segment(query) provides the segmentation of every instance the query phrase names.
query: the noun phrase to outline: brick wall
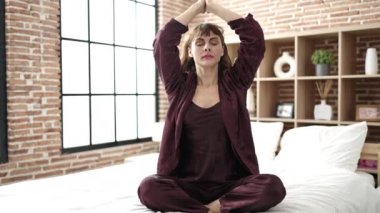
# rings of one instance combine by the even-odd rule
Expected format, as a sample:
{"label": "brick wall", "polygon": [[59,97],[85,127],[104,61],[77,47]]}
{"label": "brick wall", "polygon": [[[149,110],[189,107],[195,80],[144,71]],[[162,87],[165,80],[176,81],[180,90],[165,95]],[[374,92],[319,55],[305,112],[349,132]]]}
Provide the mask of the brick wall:
{"label": "brick wall", "polygon": [[84,170],[92,169],[123,162],[125,157],[142,153],[157,151],[158,147],[157,143],[150,142],[71,154],[61,154],[61,134],[60,63],[59,0],[6,0],[6,33],[7,55],[7,83],[8,105],[8,139],[9,163],[0,164],[0,185],[23,180],[39,178],[56,175],[61,175]]}
{"label": "brick wall", "polygon": [[[345,0],[305,1],[299,0],[290,0],[286,1],[274,0],[275,1],[259,0],[254,1],[236,0],[229,1],[225,0],[219,0],[220,4],[242,15],[246,15],[248,13],[252,13],[255,19],[259,21],[263,29],[266,36],[274,35],[284,33],[288,33],[305,32],[310,30],[331,28],[345,26],[355,26],[365,24],[371,24],[380,23],[380,1],[353,0],[349,1]],[[190,25],[190,28],[197,23],[204,22],[211,22],[221,25],[225,30],[226,42],[238,42],[238,38],[230,29],[223,20],[211,14],[203,14],[197,16]],[[160,120],[164,120],[167,107],[166,98],[160,82],[160,112],[159,116]],[[161,21],[166,20],[168,16],[182,12],[182,10],[177,9],[169,12],[164,11],[158,15],[166,18],[159,20]],[[365,100],[371,102],[373,98],[367,95]],[[363,61],[358,61],[357,66],[363,66]],[[284,99],[291,98],[285,94]],[[371,45],[378,45],[380,41]],[[358,100],[364,100],[360,97],[357,97]],[[161,27],[164,23],[160,22]],[[359,54],[363,54],[362,50]],[[363,93],[368,95],[368,92]]]}

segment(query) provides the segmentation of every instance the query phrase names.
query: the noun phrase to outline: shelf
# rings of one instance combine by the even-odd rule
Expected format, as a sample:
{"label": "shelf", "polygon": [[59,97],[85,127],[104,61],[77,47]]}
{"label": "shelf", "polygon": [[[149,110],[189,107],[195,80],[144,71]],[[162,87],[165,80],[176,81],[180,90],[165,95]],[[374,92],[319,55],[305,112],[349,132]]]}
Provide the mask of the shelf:
{"label": "shelf", "polygon": [[[380,73],[375,75],[365,75],[365,60],[367,47],[375,48],[380,52],[380,25],[376,24],[370,25],[363,24],[358,26],[337,28],[326,30],[319,30],[304,32],[298,32],[294,34],[278,34],[267,37],[265,41],[266,51],[252,86],[254,94],[255,112],[251,114],[251,120],[262,122],[284,122],[284,131],[297,127],[312,125],[336,126],[353,124],[361,121],[356,121],[356,105],[380,105]],[[367,122],[368,128],[366,139],[361,155],[361,159],[368,159],[380,162],[380,122]],[[332,79],[332,87],[327,96],[326,103],[331,105],[333,113],[332,120],[314,120],[314,107],[322,101],[315,82],[322,82]],[[336,62],[330,66],[329,76],[315,76],[315,66],[311,61],[311,56],[316,49],[325,49],[331,51]],[[295,58],[295,73],[293,77],[285,78],[276,77],[273,68],[276,61],[285,51]],[[279,103],[290,102],[294,104],[293,111],[294,118],[277,118],[276,114]],[[360,168],[359,170],[373,174],[377,174],[377,181],[380,186],[380,164],[377,169]],[[227,45],[231,59],[236,57],[238,44]],[[288,66],[282,66],[286,72]],[[380,65],[380,56],[377,61]]]}
{"label": "shelf", "polygon": [[331,121],[326,120],[322,120],[308,119],[297,119],[298,124],[299,123],[308,124],[316,124],[333,125],[337,125],[340,123],[336,120],[329,120]]}
{"label": "shelf", "polygon": [[[337,126],[354,124],[361,121],[356,121],[356,105],[380,105],[380,72],[375,75],[365,75],[365,58],[367,48],[371,47],[380,50],[380,24],[364,25],[359,26],[302,32],[291,34],[277,34],[265,39],[266,51],[252,86],[254,94],[255,113],[251,113],[251,121],[270,122],[284,122],[284,131],[292,128],[313,125]],[[361,159],[368,159],[380,162],[380,122],[367,122],[368,128],[366,139],[361,155]],[[322,101],[315,82],[321,82],[332,79],[332,87],[327,94],[326,101],[332,108],[333,115],[331,121],[314,119],[314,107]],[[330,68],[329,76],[315,76],[315,66],[310,59],[315,49],[326,49],[332,52],[335,62]],[[282,78],[276,77],[274,71],[274,63],[285,51],[295,58],[295,65],[296,71],[294,77]],[[294,118],[277,118],[276,114],[279,104],[289,102],[294,103],[293,112]],[[227,45],[232,60],[237,56],[238,43]],[[374,174],[380,173],[380,164],[378,169],[362,170]],[[378,174],[378,183],[380,186],[380,174]],[[288,66],[282,68],[287,71]]]}
{"label": "shelf", "polygon": [[278,117],[274,118],[266,117],[265,118],[261,117],[259,119],[260,121],[275,122],[286,122],[284,123],[294,122],[294,119],[288,118],[290,119],[286,118],[276,118]]}
{"label": "shelf", "polygon": [[260,81],[293,81],[296,79],[293,77],[287,78],[271,77],[264,77],[257,79]]}
{"label": "shelf", "polygon": [[373,75],[358,74],[354,75],[342,75],[342,78],[345,79],[361,79],[365,78],[363,79],[368,78],[380,78],[380,74],[374,75]]}
{"label": "shelf", "polygon": [[374,143],[366,142],[363,147],[362,152],[364,154],[368,154],[377,155],[379,153],[380,149],[380,143]]}
{"label": "shelf", "polygon": [[[354,124],[362,121],[341,121],[340,123],[343,125],[349,125]],[[380,122],[367,122],[367,126],[369,126],[380,127]]]}
{"label": "shelf", "polygon": [[338,77],[337,75],[331,75],[327,76],[301,76],[296,78],[299,80],[326,80],[331,79],[335,80],[339,78]]}
{"label": "shelf", "polygon": [[259,118],[250,116],[250,120],[251,122],[255,122],[259,120],[257,119]]}

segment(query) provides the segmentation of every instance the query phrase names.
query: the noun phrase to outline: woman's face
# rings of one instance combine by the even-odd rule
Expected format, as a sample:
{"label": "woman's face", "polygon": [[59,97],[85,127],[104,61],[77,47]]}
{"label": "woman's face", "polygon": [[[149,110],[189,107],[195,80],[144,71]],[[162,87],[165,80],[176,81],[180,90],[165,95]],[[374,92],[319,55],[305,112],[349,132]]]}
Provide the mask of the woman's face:
{"label": "woman's face", "polygon": [[193,58],[196,65],[201,67],[208,68],[217,66],[220,60],[224,53],[224,51],[220,37],[216,35],[211,31],[209,36],[203,35],[195,36],[188,51],[189,51],[189,56]]}

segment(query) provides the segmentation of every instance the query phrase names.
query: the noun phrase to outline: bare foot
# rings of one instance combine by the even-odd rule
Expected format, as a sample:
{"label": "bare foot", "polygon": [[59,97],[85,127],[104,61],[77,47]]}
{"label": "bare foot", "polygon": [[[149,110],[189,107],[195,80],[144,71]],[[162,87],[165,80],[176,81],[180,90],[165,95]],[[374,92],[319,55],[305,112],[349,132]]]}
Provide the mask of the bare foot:
{"label": "bare foot", "polygon": [[221,208],[219,200],[216,200],[206,205],[207,208],[209,208],[209,213],[221,213],[220,206]]}

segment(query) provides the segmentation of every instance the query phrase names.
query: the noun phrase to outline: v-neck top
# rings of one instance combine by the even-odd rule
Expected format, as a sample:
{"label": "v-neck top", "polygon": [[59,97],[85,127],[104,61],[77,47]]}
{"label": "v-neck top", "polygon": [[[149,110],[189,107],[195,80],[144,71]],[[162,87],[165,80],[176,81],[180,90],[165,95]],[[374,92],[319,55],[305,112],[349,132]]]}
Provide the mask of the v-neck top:
{"label": "v-neck top", "polygon": [[241,167],[232,150],[230,141],[226,132],[222,119],[220,107],[220,102],[208,108],[202,108],[192,102],[189,107],[184,118],[183,128],[180,146],[181,146],[181,153],[180,162],[178,168],[178,177],[182,180],[201,182],[212,182],[217,183],[235,180],[241,177],[240,168]]}

